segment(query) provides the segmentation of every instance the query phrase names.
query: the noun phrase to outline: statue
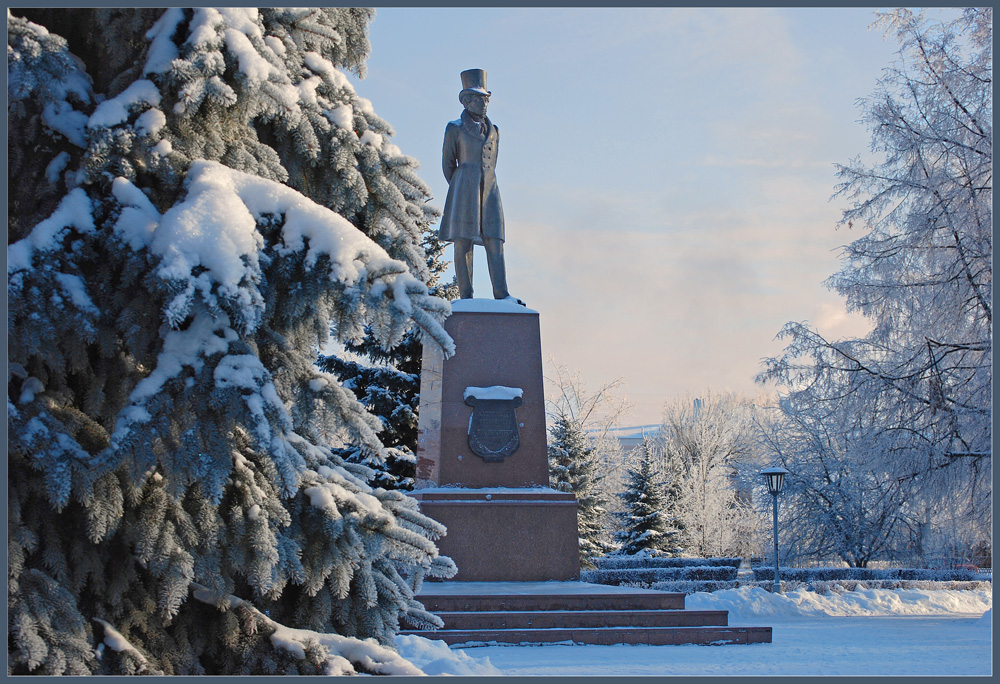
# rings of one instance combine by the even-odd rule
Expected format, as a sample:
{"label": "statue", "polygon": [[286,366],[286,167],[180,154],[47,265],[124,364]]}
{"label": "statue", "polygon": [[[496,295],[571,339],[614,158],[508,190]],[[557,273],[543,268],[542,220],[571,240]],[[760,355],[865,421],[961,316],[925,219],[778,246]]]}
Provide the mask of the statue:
{"label": "statue", "polygon": [[439,231],[441,241],[453,243],[455,268],[461,299],[473,298],[473,249],[476,244],[485,246],[494,299],[523,303],[510,295],[507,288],[503,246],[505,236],[503,213],[495,172],[499,143],[499,129],[485,116],[490,94],[486,87],[486,72],[480,68],[461,72],[462,90],[458,96],[465,109],[458,120],[449,122],[446,127],[443,149],[443,169],[449,188]]}

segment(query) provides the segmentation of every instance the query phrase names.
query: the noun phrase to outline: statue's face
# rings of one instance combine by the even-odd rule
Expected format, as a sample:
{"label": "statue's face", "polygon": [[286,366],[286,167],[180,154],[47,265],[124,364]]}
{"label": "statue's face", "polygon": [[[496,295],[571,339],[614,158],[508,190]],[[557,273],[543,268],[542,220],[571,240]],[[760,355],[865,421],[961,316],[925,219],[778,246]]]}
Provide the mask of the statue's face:
{"label": "statue's face", "polygon": [[476,117],[481,117],[485,115],[487,108],[489,96],[475,93],[470,93],[463,98],[466,110],[472,115]]}

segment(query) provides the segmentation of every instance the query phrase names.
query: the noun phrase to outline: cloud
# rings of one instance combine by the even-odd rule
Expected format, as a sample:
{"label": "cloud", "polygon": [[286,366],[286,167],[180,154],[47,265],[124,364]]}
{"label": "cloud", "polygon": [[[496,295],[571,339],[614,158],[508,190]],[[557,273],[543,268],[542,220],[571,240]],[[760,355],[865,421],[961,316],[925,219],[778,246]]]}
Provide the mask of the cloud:
{"label": "cloud", "polygon": [[800,169],[807,168],[831,168],[829,163],[815,160],[778,158],[769,159],[761,158],[753,158],[725,157],[709,154],[702,159],[701,164],[710,167],[716,166],[721,167],[783,168],[796,168]]}
{"label": "cloud", "polygon": [[[559,38],[569,52],[593,52],[595,45],[608,54],[622,54],[632,59],[637,53],[646,53],[650,59],[660,58],[662,66],[659,75],[665,78],[680,77],[696,78],[707,73],[717,80],[721,77],[738,85],[750,73],[755,83],[774,83],[800,78],[801,55],[790,32],[786,18],[780,11],[766,8],[634,8],[624,11],[620,8],[571,9],[548,10],[549,20],[560,25]],[[528,15],[537,21],[538,15],[533,12]]]}
{"label": "cloud", "polygon": [[864,336],[872,330],[872,321],[857,313],[847,311],[842,301],[837,302],[821,302],[818,307],[818,313],[814,322],[815,328],[829,340],[856,339]]}
{"label": "cloud", "polygon": [[[835,248],[841,238],[833,229],[838,210],[822,200],[829,187],[800,177],[778,176],[742,207],[693,206],[660,217],[657,230],[655,213],[607,193],[590,197],[595,213],[618,214],[618,223],[531,222],[509,217],[506,250],[511,291],[541,313],[544,353],[559,363],[581,371],[590,382],[601,383],[622,377],[636,406],[635,422],[657,421],[663,400],[678,393],[703,391],[707,387],[754,393],[753,378],[763,357],[777,355],[782,349],[774,337],[788,320],[813,320],[825,334],[861,334],[864,330],[855,318],[846,315],[841,299],[821,284],[838,267]],[[556,206],[573,205],[564,197]]]}

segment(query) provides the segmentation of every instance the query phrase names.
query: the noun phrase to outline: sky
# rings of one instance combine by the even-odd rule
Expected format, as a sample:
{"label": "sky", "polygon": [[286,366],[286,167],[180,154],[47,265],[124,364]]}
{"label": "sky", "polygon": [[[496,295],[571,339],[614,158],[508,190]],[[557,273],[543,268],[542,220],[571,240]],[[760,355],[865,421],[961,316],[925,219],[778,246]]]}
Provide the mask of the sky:
{"label": "sky", "polygon": [[[553,377],[555,364],[579,373],[590,391],[619,378],[632,406],[622,425],[658,424],[664,403],[727,391],[749,394],[772,389],[754,384],[763,357],[779,355],[783,344],[774,338],[787,321],[807,321],[831,339],[864,335],[868,322],[845,311],[842,299],[822,283],[839,269],[838,249],[861,234],[836,225],[849,200],[831,198],[836,186],[835,164],[873,156],[856,101],[870,94],[899,47],[879,29],[868,29],[875,16],[868,8],[379,8],[369,30],[372,50],[364,80],[354,79],[355,88],[395,130],[394,143],[421,163],[421,177],[432,187],[433,205],[442,209],[448,188],[440,167],[445,123],[460,116],[461,70],[485,68],[491,96],[488,115],[501,131],[496,173],[505,213],[508,280],[511,293],[539,312],[546,377]],[[475,296],[491,296],[484,250],[476,248]]]}
{"label": "sky", "polygon": [[551,644],[538,646],[490,645],[448,649],[444,643],[413,636],[396,637],[400,653],[427,674],[469,676],[495,675],[536,677],[543,676],[579,677],[666,676],[710,677],[715,676],[990,676],[992,672],[992,589],[962,591],[933,589],[867,590],[822,594],[798,589],[775,595],[761,588],[742,587],[709,593],[699,592],[686,596],[685,607],[690,610],[727,610],[730,626],[772,626],[772,644],[710,646],[696,645],[612,645]]}

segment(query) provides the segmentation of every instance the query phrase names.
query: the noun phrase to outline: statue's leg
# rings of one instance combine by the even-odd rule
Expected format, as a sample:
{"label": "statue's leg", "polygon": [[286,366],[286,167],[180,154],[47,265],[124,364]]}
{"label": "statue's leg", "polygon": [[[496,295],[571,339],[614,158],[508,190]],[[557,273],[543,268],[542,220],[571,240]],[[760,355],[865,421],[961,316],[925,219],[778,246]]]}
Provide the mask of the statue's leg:
{"label": "statue's leg", "polygon": [[484,237],[483,240],[487,253],[487,262],[493,290],[493,295],[495,299],[506,299],[509,295],[506,279],[506,274],[503,250],[503,241],[495,238],[488,238]]}
{"label": "statue's leg", "polygon": [[454,261],[457,281],[461,299],[469,299],[473,298],[473,244],[472,240],[458,238],[453,241],[454,247]]}

